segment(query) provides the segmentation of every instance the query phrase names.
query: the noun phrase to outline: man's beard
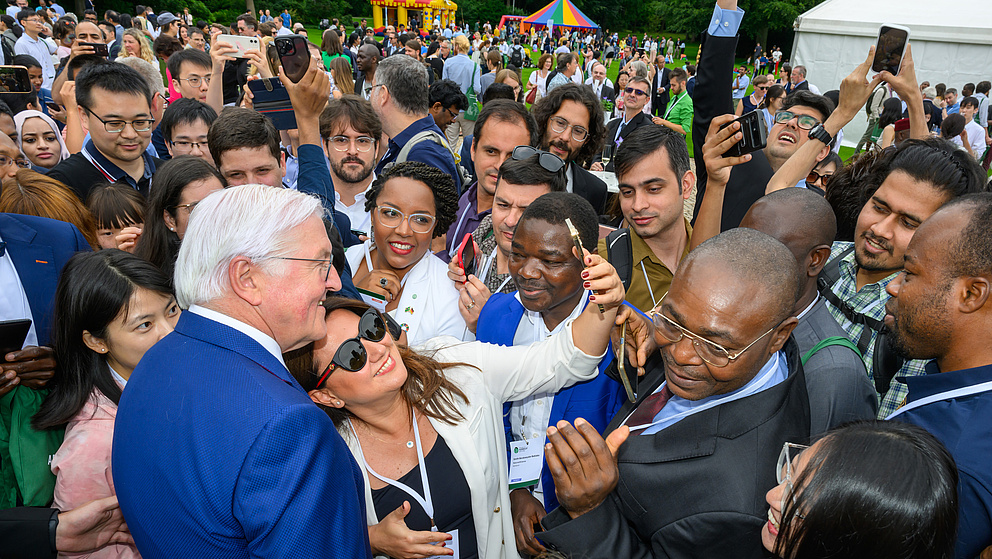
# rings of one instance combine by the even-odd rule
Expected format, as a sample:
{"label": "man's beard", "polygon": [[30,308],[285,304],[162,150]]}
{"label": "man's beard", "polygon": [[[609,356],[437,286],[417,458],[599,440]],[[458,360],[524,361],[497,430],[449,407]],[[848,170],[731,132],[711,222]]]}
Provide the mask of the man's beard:
{"label": "man's beard", "polygon": [[[331,167],[334,174],[348,183],[359,183],[365,181],[371,174],[374,169],[374,161],[366,165],[364,162],[357,158],[348,157],[338,163],[331,162]],[[352,172],[345,168],[345,164],[354,162],[363,166],[356,171]]]}

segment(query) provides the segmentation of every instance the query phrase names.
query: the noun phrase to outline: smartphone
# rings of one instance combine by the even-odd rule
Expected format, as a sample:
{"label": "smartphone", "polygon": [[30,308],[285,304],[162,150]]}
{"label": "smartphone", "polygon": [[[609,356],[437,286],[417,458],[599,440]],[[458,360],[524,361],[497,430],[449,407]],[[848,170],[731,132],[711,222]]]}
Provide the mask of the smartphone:
{"label": "smartphone", "polygon": [[0,322],[0,361],[8,353],[21,350],[22,348],[32,323],[31,319],[19,319]]}
{"label": "smartphone", "polygon": [[[736,119],[732,122],[739,122],[742,135],[741,140],[724,153],[722,157],[733,157],[740,156],[760,150],[766,147],[767,142],[768,130],[763,114],[759,111],[755,110],[744,115]],[[729,123],[723,127],[728,126],[733,123]]]}
{"label": "smartphone", "polygon": [[33,88],[28,75],[26,67],[22,66],[0,66],[0,92],[23,93],[32,92]]}
{"label": "smartphone", "polygon": [[101,43],[96,43],[80,42],[79,44],[82,46],[89,46],[93,48],[96,55],[105,57],[109,57],[109,49],[107,44]]}
{"label": "smartphone", "polygon": [[253,104],[254,110],[270,118],[278,130],[292,130],[298,128],[294,111],[288,94],[279,77],[252,80],[247,82],[248,89],[250,89],[253,96]]}
{"label": "smartphone", "polygon": [[892,24],[883,24],[880,28],[871,69],[875,72],[887,71],[894,75],[898,75],[907,44],[910,31],[908,27]]}
{"label": "smartphone", "polygon": [[476,274],[477,270],[476,261],[475,244],[471,233],[466,233],[457,251],[458,258],[464,271],[465,276]]}
{"label": "smartphone", "polygon": [[62,107],[59,105],[53,102],[46,102],[46,105],[50,111],[57,112],[61,111]]}
{"label": "smartphone", "polygon": [[236,48],[238,52],[229,55],[235,58],[246,58],[245,51],[253,49],[260,50],[260,39],[257,37],[247,37],[235,35],[223,34],[219,34],[215,41],[228,43]]}
{"label": "smartphone", "polygon": [[299,35],[288,35],[290,36],[277,37],[274,41],[279,58],[284,71],[291,81],[295,83],[299,82],[305,74],[309,66],[311,58],[308,46],[307,39]]}

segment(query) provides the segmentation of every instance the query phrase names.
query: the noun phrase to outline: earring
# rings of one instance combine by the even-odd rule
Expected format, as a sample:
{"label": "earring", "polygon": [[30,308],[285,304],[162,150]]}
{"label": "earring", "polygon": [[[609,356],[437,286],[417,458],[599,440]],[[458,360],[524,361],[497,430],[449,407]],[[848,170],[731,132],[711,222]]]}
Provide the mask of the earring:
{"label": "earring", "polygon": [[175,232],[175,228],[171,227],[168,229],[172,232]]}
{"label": "earring", "polygon": [[334,405],[341,406],[343,405],[343,402],[339,400],[336,400]]}

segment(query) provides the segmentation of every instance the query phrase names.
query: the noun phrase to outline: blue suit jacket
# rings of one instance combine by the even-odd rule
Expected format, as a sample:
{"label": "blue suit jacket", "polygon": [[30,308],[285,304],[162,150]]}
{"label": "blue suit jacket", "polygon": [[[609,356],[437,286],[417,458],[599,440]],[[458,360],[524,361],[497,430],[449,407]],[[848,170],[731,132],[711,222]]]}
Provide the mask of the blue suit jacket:
{"label": "blue suit jacket", "polygon": [[[555,394],[551,410],[549,426],[563,419],[572,423],[581,416],[602,433],[624,401],[624,392],[621,386],[603,373],[614,359],[610,349],[599,366],[600,374],[595,378],[564,389]],[[507,346],[513,345],[514,336],[525,309],[513,294],[497,293],[489,298],[480,314],[476,332],[477,340]],[[541,475],[546,510],[550,511],[558,506],[553,479],[545,461]],[[504,425],[508,445],[512,438],[508,412],[512,403],[506,403],[504,407]]]}
{"label": "blue suit jacket", "polygon": [[6,252],[10,255],[29,302],[39,345],[44,346],[49,344],[54,297],[60,272],[69,258],[78,251],[91,251],[91,247],[76,227],[69,223],[45,218],[14,214],[0,213],[0,240],[6,243]]}
{"label": "blue suit jacket", "polygon": [[329,418],[310,399],[281,363],[258,343],[237,330],[189,312],[183,312],[174,331],[149,350],[131,376],[118,408],[111,461],[115,487],[127,524],[144,559],[169,558],[315,557],[370,558],[361,473]]}

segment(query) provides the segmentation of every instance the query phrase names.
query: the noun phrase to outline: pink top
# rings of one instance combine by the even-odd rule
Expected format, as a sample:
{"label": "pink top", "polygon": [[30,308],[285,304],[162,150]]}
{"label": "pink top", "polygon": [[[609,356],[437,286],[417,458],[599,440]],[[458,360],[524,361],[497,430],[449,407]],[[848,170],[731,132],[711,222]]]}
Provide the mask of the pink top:
{"label": "pink top", "polygon": [[166,67],[166,81],[168,85],[169,99],[170,104],[176,101],[181,98],[181,94],[174,88],[172,78],[170,71]]}
{"label": "pink top", "polygon": [[[54,507],[60,510],[69,510],[93,500],[110,496],[115,494],[111,470],[111,455],[114,424],[117,406],[99,391],[95,389],[80,412],[67,424],[64,441],[52,460],[52,472],[57,476],[54,494]],[[122,558],[126,559],[141,558],[136,548],[129,545],[114,544],[104,547],[90,554],[60,554],[60,557],[85,557],[97,559]]]}

